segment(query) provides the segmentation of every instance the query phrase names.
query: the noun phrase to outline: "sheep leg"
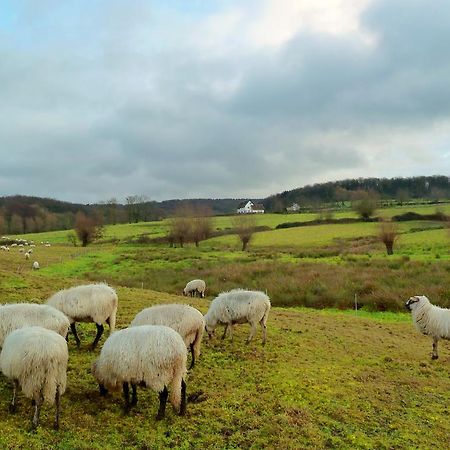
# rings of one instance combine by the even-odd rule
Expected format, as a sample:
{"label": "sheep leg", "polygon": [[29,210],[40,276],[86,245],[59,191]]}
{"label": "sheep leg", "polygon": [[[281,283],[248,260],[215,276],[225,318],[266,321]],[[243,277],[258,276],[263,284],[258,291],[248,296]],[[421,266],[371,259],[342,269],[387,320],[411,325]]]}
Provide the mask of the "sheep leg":
{"label": "sheep leg", "polygon": [[109,392],[108,391],[103,384],[99,384],[99,391],[101,396],[107,396],[105,395]]}
{"label": "sheep leg", "polygon": [[96,322],[97,333],[95,338],[91,346],[91,350],[94,350],[96,347],[103,333],[104,329],[104,328],[102,324],[97,324]]}
{"label": "sheep leg", "polygon": [[251,329],[249,335],[247,339],[247,344],[251,342],[256,332],[256,325],[255,323],[251,323]]}
{"label": "sheep leg", "polygon": [[190,345],[190,349],[192,357],[190,366],[188,370],[190,370],[194,367],[195,363],[195,358],[194,347],[194,343],[191,343]]}
{"label": "sheep leg", "polygon": [[234,328],[232,323],[230,323],[229,328],[229,332],[230,340],[233,341],[233,336]]}
{"label": "sheep leg", "polygon": [[181,399],[180,410],[179,415],[181,416],[185,415],[186,411],[186,384],[184,380],[182,378],[181,387]]}
{"label": "sheep leg", "polygon": [[137,388],[136,384],[132,383],[131,382],[132,389],[131,406],[135,406],[137,403]]}
{"label": "sheep leg", "polygon": [[70,324],[70,326],[72,333],[73,334],[76,341],[76,345],[79,349],[81,342],[77,334],[76,327],[76,323],[74,322]]}
{"label": "sheep leg", "polygon": [[9,410],[11,413],[15,413],[17,409],[17,404],[16,399],[17,391],[19,387],[19,383],[18,380],[14,379],[13,382],[13,394],[11,402],[9,406]]}
{"label": "sheep leg", "polygon": [[37,427],[39,423],[39,419],[41,407],[43,402],[43,398],[41,393],[38,397],[39,398],[35,399],[35,410],[34,415],[32,421],[32,430],[35,430]]}
{"label": "sheep leg", "polygon": [[54,428],[55,430],[59,430],[59,424],[60,408],[60,404],[61,398],[60,389],[58,385],[56,392],[55,399],[55,409],[56,407],[55,415]]}
{"label": "sheep leg", "polygon": [[123,385],[123,391],[125,403],[124,406],[124,413],[127,414],[128,414],[131,408],[130,403],[129,389],[129,385],[128,382],[124,382]]}
{"label": "sheep leg", "polygon": [[267,334],[267,327],[265,322],[264,321],[264,317],[260,322],[262,330],[262,345],[264,345],[266,344]]}
{"label": "sheep leg", "polygon": [[438,340],[437,338],[433,338],[433,345],[432,358],[433,360],[438,359]]}
{"label": "sheep leg", "polygon": [[164,418],[165,416],[165,411],[168,395],[168,391],[166,385],[163,390],[164,391],[159,392],[159,397],[160,403],[158,413],[156,419],[156,420],[160,420]]}
{"label": "sheep leg", "polygon": [[229,325],[228,322],[225,326],[224,332],[221,339],[224,340],[226,336]]}

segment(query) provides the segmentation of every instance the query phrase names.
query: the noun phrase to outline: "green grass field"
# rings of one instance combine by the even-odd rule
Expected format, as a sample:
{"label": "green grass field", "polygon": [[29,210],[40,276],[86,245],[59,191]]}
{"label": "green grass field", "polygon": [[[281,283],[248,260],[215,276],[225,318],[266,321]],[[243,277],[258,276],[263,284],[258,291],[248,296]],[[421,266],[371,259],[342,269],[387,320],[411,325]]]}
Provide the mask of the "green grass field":
{"label": "green grass field", "polygon": [[[192,449],[203,448],[226,449],[269,448],[296,449],[318,448],[361,449],[406,448],[447,449],[450,432],[449,342],[440,342],[440,360],[430,360],[431,340],[414,330],[409,314],[402,312],[405,300],[411,295],[424,293],[437,304],[450,306],[449,233],[441,224],[425,221],[400,223],[401,234],[392,257],[386,255],[374,223],[322,225],[273,230],[281,222],[314,220],[315,215],[258,215],[259,224],[273,229],[255,234],[248,251],[242,253],[237,236],[227,235],[205,241],[199,245],[171,248],[162,244],[136,244],[141,235],[152,237],[165,235],[166,222],[109,226],[102,241],[85,248],[70,246],[65,232],[44,233],[31,237],[37,244],[31,260],[26,260],[17,248],[0,253],[0,302],[29,301],[43,302],[53,291],[85,282],[105,280],[117,289],[119,296],[118,328],[125,328],[137,312],[149,305],[165,302],[189,302],[206,313],[210,300],[220,291],[238,287],[267,290],[273,305],[268,324],[268,345],[261,347],[259,330],[254,342],[245,346],[248,325],[237,326],[234,342],[205,338],[199,363],[188,376],[188,394],[202,394],[188,404],[187,417],[179,418],[169,408],[166,420],[156,423],[157,393],[140,388],[138,405],[129,416],[123,416],[120,392],[101,398],[89,369],[99,351],[89,352],[87,348],[95,333],[93,324],[80,325],[81,350],[69,339],[68,389],[64,396],[60,433],[51,430],[53,409],[44,406],[40,426],[34,434],[29,431],[32,409],[29,401],[20,396],[18,413],[9,415],[10,383],[0,376],[0,448],[45,449]],[[187,299],[179,295],[187,280],[205,278],[208,287],[206,299]],[[223,230],[231,226],[230,217],[218,217],[214,226]],[[398,213],[400,208],[378,211],[389,216]],[[32,272],[31,261],[38,260],[42,269]],[[353,311],[355,298],[360,309]],[[39,244],[48,240],[52,247]]]}

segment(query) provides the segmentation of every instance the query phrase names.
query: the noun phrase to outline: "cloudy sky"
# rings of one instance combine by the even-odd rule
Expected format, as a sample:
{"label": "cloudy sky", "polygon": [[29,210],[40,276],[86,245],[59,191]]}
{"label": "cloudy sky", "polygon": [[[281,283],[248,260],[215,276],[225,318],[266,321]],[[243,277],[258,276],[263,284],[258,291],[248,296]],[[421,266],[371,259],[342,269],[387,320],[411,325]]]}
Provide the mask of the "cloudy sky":
{"label": "cloudy sky", "polygon": [[142,193],[155,200],[200,197],[261,197],[310,183],[362,176],[450,175],[450,2],[446,0],[70,0],[0,0],[0,195],[27,194],[85,203]]}

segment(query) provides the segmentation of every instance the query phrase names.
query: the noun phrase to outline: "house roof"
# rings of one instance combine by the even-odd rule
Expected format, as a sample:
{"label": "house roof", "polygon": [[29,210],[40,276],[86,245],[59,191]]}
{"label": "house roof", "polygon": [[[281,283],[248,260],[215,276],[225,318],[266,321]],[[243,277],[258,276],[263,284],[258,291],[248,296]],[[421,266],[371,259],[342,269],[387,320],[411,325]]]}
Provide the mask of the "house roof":
{"label": "house roof", "polygon": [[262,204],[254,204],[252,207],[253,210],[264,210],[264,205]]}
{"label": "house roof", "polygon": [[242,208],[245,207],[250,200],[245,200],[247,201],[244,201],[240,203],[239,202],[238,208]]}

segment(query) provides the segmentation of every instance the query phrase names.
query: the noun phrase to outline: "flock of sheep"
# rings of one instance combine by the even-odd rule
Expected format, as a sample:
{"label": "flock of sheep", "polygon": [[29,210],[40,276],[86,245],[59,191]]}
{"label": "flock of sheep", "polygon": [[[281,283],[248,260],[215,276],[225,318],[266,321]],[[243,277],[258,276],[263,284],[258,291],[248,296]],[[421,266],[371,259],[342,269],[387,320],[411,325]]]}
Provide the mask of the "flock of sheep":
{"label": "flock of sheep", "polygon": [[[3,251],[9,252],[11,248],[18,248],[19,253],[23,253],[26,260],[30,259],[36,246],[34,241],[28,241],[24,239],[16,239],[12,240],[6,236],[1,236],[0,242],[4,242],[4,244],[0,245],[0,250]],[[40,265],[38,261],[33,261],[31,268],[34,270],[40,269]],[[42,241],[41,244],[47,247],[51,246],[50,242],[46,241],[46,242]]]}
{"label": "flock of sheep", "polygon": [[[271,305],[269,297],[262,292],[237,289],[222,293],[213,299],[205,316],[194,307],[183,304],[161,304],[146,308],[138,313],[127,328],[115,332],[118,297],[114,289],[104,283],[78,286],[56,292],[43,304],[25,303],[0,305],[0,371],[13,382],[13,393],[9,411],[13,412],[17,409],[16,393],[20,387],[25,396],[32,399],[34,406],[32,429],[38,426],[41,406],[45,402],[56,405],[54,428],[59,429],[60,400],[66,389],[66,375],[68,359],[68,333],[70,328],[78,348],[80,344],[75,322],[94,322],[98,331],[90,348],[96,347],[104,331],[104,324],[109,324],[110,334],[102,348],[98,359],[92,363],[92,373],[99,385],[100,394],[104,395],[110,390],[123,389],[126,413],[137,404],[137,386],[149,387],[159,394],[158,420],[164,418],[168,398],[178,414],[184,415],[186,411],[186,381],[188,348],[191,354],[190,371],[198,360],[204,331],[211,338],[218,324],[224,325],[223,340],[228,333],[232,339],[234,324],[249,323],[251,327],[247,342],[252,340],[259,324],[262,329],[262,344],[267,340],[267,321]],[[426,296],[412,296],[405,305],[412,313],[413,323],[419,331],[433,339],[432,359],[438,359],[438,340],[450,338],[450,310],[433,305]],[[206,285],[203,280],[193,280],[187,283],[183,291],[184,295],[205,297]],[[25,242],[10,244],[23,249]],[[28,243],[28,252],[32,253],[34,244]],[[9,251],[9,247],[1,246],[2,250]]]}
{"label": "flock of sheep", "polygon": [[[224,338],[228,330],[231,337],[234,324],[248,323],[252,326],[247,342],[253,339],[258,324],[262,327],[263,345],[266,341],[266,325],[271,305],[269,297],[264,292],[236,289],[222,293],[213,300],[205,316],[194,307],[183,304],[163,304],[150,307],[139,312],[127,328],[115,332],[118,297],[114,289],[106,284],[92,284],[78,286],[59,291],[50,297],[45,304],[25,303],[0,305],[0,371],[13,382],[13,394],[9,411],[14,412],[17,406],[16,397],[19,387],[34,403],[33,429],[38,426],[41,406],[45,402],[56,405],[54,428],[59,429],[60,400],[66,389],[66,377],[68,358],[68,333],[69,327],[79,348],[80,342],[76,329],[76,322],[94,322],[98,331],[91,347],[96,348],[104,330],[103,324],[108,323],[111,333],[105,342],[97,359],[92,365],[92,373],[99,385],[100,394],[104,395],[110,390],[123,389],[126,413],[137,403],[137,386],[149,387],[159,393],[158,420],[164,418],[166,405],[170,392],[170,401],[179,415],[184,415],[186,410],[187,347],[192,355],[190,371],[198,358],[204,329],[211,338],[218,323],[225,325]],[[204,296],[206,285],[202,280],[194,280],[186,285],[183,294]]]}

